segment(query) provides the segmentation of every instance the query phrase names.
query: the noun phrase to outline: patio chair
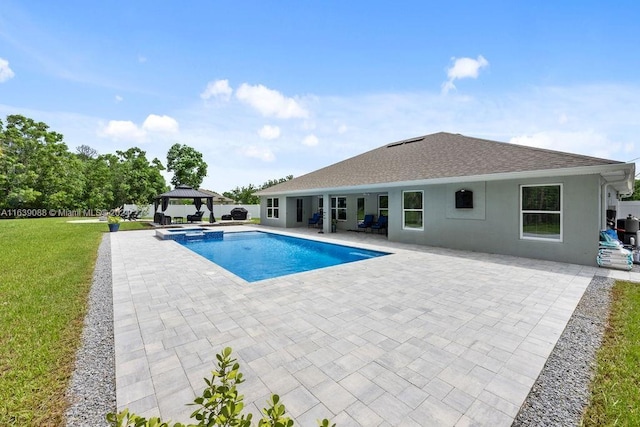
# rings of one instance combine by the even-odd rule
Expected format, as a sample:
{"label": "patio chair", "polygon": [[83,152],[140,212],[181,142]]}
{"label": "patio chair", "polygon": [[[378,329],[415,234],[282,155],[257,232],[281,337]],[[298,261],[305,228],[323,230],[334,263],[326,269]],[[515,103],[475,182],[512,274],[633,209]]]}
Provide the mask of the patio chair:
{"label": "patio chair", "polygon": [[193,215],[187,215],[187,222],[190,223],[197,221],[202,221],[202,216],[203,218],[204,211],[198,211]]}
{"label": "patio chair", "polygon": [[358,226],[359,229],[364,229],[366,233],[366,229],[372,226],[374,221],[374,215],[372,214],[365,214],[363,222],[359,223]]}
{"label": "patio chair", "polygon": [[308,227],[315,226],[313,227],[317,227],[320,220],[320,214],[318,213],[314,213],[312,217],[308,219]]}
{"label": "patio chair", "polygon": [[166,215],[162,212],[157,212],[154,214],[154,218],[153,222],[156,224],[161,225],[167,225],[171,224],[172,219],[171,216]]}
{"label": "patio chair", "polygon": [[383,215],[379,215],[381,216],[377,219],[379,220],[375,222],[371,225],[372,230],[377,230],[378,233],[380,233],[380,230],[385,230],[386,233],[388,221],[388,217]]}

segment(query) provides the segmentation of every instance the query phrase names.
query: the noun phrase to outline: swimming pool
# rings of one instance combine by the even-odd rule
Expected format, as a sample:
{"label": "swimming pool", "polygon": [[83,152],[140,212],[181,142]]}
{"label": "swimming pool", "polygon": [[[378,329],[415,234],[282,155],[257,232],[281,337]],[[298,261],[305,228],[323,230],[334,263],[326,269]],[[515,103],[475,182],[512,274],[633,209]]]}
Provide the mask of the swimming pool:
{"label": "swimming pool", "polygon": [[225,232],[222,239],[178,241],[184,246],[249,282],[257,281],[336,265],[371,258],[387,255],[388,253],[292,237],[259,231],[247,232]]}

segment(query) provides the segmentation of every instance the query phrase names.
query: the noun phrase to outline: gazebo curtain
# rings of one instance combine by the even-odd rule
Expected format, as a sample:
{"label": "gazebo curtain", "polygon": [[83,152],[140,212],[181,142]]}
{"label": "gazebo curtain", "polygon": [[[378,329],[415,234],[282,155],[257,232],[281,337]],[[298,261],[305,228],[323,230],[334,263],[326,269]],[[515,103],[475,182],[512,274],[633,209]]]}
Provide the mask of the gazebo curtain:
{"label": "gazebo curtain", "polygon": [[162,200],[162,211],[164,212],[168,208],[169,202],[169,198],[167,197],[163,197]]}
{"label": "gazebo curtain", "polygon": [[194,204],[197,211],[200,211],[200,209],[202,205],[202,199],[200,198],[194,198]]}
{"label": "gazebo curtain", "polygon": [[210,216],[209,221],[210,223],[214,223],[215,222],[215,218],[213,212],[213,197],[208,197],[207,200],[207,206],[210,212]]}

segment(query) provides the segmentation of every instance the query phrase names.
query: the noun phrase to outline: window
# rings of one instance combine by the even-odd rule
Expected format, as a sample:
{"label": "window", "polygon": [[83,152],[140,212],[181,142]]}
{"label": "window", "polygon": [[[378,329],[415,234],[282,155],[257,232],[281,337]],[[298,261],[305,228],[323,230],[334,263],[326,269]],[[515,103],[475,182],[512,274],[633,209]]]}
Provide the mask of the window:
{"label": "window", "polygon": [[403,191],[403,229],[408,229],[423,230],[423,191]]}
{"label": "window", "polygon": [[302,222],[303,220],[303,210],[304,212],[303,205],[303,199],[296,199],[296,221],[298,222]]}
{"label": "window", "polygon": [[379,195],[378,198],[378,216],[379,216],[383,215],[388,217],[388,195]]}
{"label": "window", "polygon": [[267,198],[267,218],[279,218],[279,199],[277,198]]}
{"label": "window", "polygon": [[336,219],[340,221],[345,221],[347,218],[347,206],[346,197],[331,197],[331,218]]}
{"label": "window", "polygon": [[562,184],[554,184],[552,185],[535,185],[521,186],[521,213],[520,211],[521,238],[526,239],[562,241]]}
{"label": "window", "polygon": [[364,220],[365,212],[365,199],[361,197],[357,199],[357,221],[360,222]]}

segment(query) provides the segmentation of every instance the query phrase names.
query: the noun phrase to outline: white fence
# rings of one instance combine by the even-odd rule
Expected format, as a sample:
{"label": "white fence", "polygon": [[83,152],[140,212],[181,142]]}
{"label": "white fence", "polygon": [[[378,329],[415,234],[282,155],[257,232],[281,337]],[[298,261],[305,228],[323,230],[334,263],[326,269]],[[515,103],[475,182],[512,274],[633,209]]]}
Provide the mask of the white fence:
{"label": "white fence", "polygon": [[618,203],[617,218],[620,219],[626,218],[628,215],[632,215],[633,217],[640,218],[640,201],[620,201]]}
{"label": "white fence", "polygon": [[[248,212],[247,219],[256,218],[260,218],[260,205],[213,205],[213,212],[216,220],[220,220],[221,216],[224,215],[230,214],[231,210],[238,207],[245,208]],[[164,213],[172,217],[185,217],[195,214],[197,210],[193,204],[187,205],[169,205],[167,209]],[[153,218],[155,212],[153,204],[152,204],[142,208],[146,210],[145,218]],[[203,220],[208,221],[210,211],[204,203],[199,210],[204,211]],[[138,210],[137,206],[132,204],[124,204],[124,210],[127,211]],[[161,211],[160,205],[157,210]]]}

